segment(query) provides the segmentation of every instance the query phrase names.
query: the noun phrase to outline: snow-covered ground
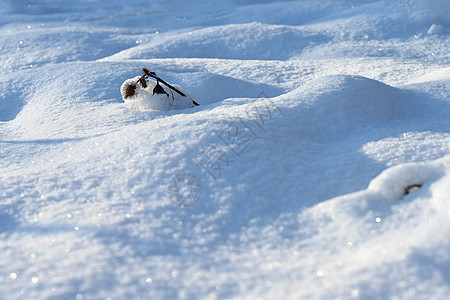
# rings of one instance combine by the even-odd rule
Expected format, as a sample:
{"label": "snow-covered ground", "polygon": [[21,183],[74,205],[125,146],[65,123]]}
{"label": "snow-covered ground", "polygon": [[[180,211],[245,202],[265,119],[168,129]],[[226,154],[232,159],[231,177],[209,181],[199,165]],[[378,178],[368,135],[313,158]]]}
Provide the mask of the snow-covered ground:
{"label": "snow-covered ground", "polygon": [[[450,293],[450,5],[448,0],[234,1],[4,0],[0,8],[0,184],[0,299],[446,299]],[[162,111],[126,106],[119,91],[124,80],[141,75],[143,66],[194,95],[201,106],[180,110]]]}

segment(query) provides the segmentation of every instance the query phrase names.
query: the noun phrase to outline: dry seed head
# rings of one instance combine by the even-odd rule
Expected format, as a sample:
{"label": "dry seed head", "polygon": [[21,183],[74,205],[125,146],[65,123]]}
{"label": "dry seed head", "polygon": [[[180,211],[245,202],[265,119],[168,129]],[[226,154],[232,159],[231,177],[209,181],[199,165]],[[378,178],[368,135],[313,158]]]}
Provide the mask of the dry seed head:
{"label": "dry seed head", "polygon": [[142,76],[139,80],[139,82],[142,86],[143,88],[147,88],[147,83],[145,78],[143,77]]}
{"label": "dry seed head", "polygon": [[125,91],[125,93],[124,98],[126,99],[135,95],[136,85],[134,84],[126,84]]}

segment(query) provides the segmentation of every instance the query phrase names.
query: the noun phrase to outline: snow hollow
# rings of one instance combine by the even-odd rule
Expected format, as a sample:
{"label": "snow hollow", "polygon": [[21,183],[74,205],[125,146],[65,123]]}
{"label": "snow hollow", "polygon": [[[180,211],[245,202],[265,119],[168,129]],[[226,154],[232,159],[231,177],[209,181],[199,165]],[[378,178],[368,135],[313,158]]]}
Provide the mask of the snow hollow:
{"label": "snow hollow", "polygon": [[[450,54],[450,5],[445,0],[241,1],[107,1],[7,1],[0,7],[0,241],[0,299],[416,299],[446,299],[450,293]],[[162,83],[164,91],[154,96],[156,81],[148,81],[149,88],[138,86],[145,67],[190,97],[188,103]],[[133,89],[143,102],[124,102],[120,88],[126,80],[137,86]]]}

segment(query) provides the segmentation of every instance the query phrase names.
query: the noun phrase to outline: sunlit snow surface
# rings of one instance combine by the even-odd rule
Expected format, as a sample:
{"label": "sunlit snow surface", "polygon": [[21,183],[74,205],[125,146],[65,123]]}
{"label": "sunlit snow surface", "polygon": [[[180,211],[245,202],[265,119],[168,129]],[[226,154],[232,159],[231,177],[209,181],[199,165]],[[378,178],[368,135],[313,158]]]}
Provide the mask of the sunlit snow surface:
{"label": "sunlit snow surface", "polygon": [[[446,299],[450,293],[450,38],[449,2],[444,0],[352,1],[176,1],[6,0],[0,6],[0,234],[0,299],[429,299]],[[140,76],[143,66],[194,95],[201,106],[180,110],[137,109],[123,103],[119,88],[125,80]]]}

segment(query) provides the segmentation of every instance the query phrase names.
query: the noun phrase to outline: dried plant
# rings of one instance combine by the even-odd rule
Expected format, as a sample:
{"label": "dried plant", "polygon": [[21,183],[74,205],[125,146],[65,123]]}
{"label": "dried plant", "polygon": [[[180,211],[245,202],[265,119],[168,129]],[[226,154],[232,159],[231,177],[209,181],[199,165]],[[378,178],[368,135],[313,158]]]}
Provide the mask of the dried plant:
{"label": "dried plant", "polygon": [[169,95],[159,83],[158,79],[157,82],[157,83],[153,90],[153,95],[156,94],[166,94],[168,98],[169,96]]}
{"label": "dried plant", "polygon": [[150,72],[148,69],[144,68],[142,70],[144,73],[144,75],[149,76]]}
{"label": "dried plant", "polygon": [[[157,81],[157,83],[153,90],[153,94],[166,94],[169,98],[169,95],[159,83],[160,82],[168,87],[172,95],[172,100],[174,100],[173,91],[174,91],[183,97],[189,97],[178,89],[157,76],[155,72],[151,72],[146,68],[142,68],[143,74],[134,84],[130,83],[125,83],[125,91],[123,96],[125,100],[126,99],[135,95],[136,93],[137,84],[140,84],[144,89],[148,87],[147,78],[151,77]],[[191,99],[194,105],[197,106],[199,105],[195,100]]]}
{"label": "dried plant", "polygon": [[134,84],[127,84],[126,86],[124,98],[126,99],[135,95],[136,85]]}
{"label": "dried plant", "polygon": [[141,84],[143,88],[147,88],[147,86],[148,86],[145,78],[143,77],[142,76],[139,80],[140,85]]}

